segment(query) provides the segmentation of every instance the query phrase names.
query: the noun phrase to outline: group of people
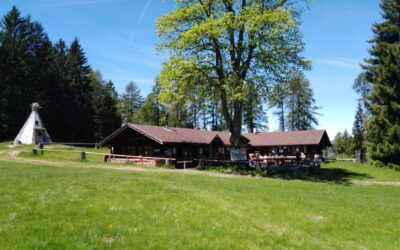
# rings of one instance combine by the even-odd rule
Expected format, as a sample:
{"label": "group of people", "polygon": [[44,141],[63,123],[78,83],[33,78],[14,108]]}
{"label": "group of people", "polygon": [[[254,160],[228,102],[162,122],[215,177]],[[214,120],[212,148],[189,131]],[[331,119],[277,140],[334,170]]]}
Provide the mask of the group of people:
{"label": "group of people", "polygon": [[258,153],[260,152],[250,153],[249,156],[249,164],[252,166],[258,166],[261,164],[275,164],[276,162],[281,163],[282,163],[288,160],[295,161],[297,164],[302,160],[306,159],[306,156],[304,152],[300,151],[300,149],[296,147],[296,151],[294,156],[286,156],[282,154],[280,156],[277,151],[273,149],[269,155],[264,154],[266,155],[263,156]]}

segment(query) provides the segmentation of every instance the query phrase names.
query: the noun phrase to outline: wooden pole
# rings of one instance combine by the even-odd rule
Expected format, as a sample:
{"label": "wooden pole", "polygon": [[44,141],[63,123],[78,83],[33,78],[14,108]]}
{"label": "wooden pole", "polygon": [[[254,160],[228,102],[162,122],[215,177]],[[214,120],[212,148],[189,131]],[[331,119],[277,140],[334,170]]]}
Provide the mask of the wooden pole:
{"label": "wooden pole", "polygon": [[81,152],[80,155],[80,159],[81,161],[86,159],[86,153],[85,152]]}

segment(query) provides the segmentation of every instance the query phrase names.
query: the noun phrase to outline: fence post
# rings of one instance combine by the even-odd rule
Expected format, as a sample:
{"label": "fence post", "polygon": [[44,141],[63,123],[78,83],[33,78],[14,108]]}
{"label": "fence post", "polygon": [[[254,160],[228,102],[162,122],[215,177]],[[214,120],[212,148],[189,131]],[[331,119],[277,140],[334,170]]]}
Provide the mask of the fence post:
{"label": "fence post", "polygon": [[86,153],[85,152],[81,152],[80,155],[80,159],[81,161],[86,159]]}

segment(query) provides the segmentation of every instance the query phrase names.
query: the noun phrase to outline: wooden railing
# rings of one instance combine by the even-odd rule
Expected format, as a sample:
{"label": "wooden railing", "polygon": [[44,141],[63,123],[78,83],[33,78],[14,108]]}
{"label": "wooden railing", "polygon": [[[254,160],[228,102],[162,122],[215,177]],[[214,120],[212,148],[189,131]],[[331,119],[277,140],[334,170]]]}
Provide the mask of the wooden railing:
{"label": "wooden railing", "polygon": [[41,147],[37,148],[33,148],[32,151],[33,154],[38,154],[36,153],[41,152],[42,153],[46,151],[49,152],[56,152],[75,153],[79,153],[80,155],[80,159],[82,160],[86,159],[86,155],[100,155],[104,157],[106,159],[126,159],[127,162],[132,159],[136,159],[143,162],[146,160],[147,161],[164,161],[165,165],[169,165],[173,163],[177,159],[173,158],[157,157],[137,156],[118,154],[101,153],[95,152],[91,152],[79,150],[71,150],[51,149],[39,148]]}

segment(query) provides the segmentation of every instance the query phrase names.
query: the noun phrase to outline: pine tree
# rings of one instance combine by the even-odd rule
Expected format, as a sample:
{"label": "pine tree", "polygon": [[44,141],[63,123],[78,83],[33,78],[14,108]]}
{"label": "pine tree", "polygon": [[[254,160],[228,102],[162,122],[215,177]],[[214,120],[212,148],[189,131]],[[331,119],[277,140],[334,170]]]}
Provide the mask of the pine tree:
{"label": "pine tree", "polygon": [[252,133],[255,129],[261,131],[268,127],[267,126],[268,121],[264,106],[262,104],[266,102],[266,98],[259,92],[255,88],[254,84],[249,84],[250,88],[246,94],[246,98],[243,104],[244,105],[243,114],[243,125],[247,127],[247,132]]}
{"label": "pine tree", "polygon": [[126,86],[125,91],[121,96],[119,102],[119,112],[121,115],[122,120],[122,124],[133,123],[137,123],[136,119],[135,115],[136,116],[138,112],[144,101],[142,96],[140,92],[140,90],[134,82],[131,82]]}
{"label": "pine tree", "polygon": [[118,107],[118,94],[115,89],[114,84],[110,81],[105,82],[102,77],[99,71],[95,72],[92,72],[90,76],[92,88],[93,89],[92,98],[93,106],[92,127],[94,139],[95,141],[99,141],[106,137],[121,126],[121,118],[117,111]]}
{"label": "pine tree", "polygon": [[155,125],[160,125],[160,112],[159,107],[157,103],[157,95],[153,93],[150,93],[139,110],[138,112],[137,119],[138,123],[144,124]]}
{"label": "pine tree", "polygon": [[364,113],[363,108],[360,102],[359,102],[352,131],[353,137],[353,152],[359,153],[360,157],[360,160],[363,161],[365,160],[365,154],[366,150],[365,143],[365,131],[366,133],[365,126],[365,117]]}
{"label": "pine tree", "polygon": [[315,115],[318,115],[317,110],[320,108],[315,105],[315,100],[313,95],[313,91],[310,86],[310,82],[306,79],[303,73],[294,72],[289,76],[288,85],[288,94],[287,107],[288,105],[287,124],[289,130],[305,130],[312,129],[314,124],[318,126],[318,121]]}
{"label": "pine tree", "polygon": [[383,11],[382,16],[383,22],[373,25],[373,29],[374,36],[371,41],[372,47],[369,52],[371,57],[367,60],[365,67],[367,80],[372,83],[372,92],[370,98],[369,97],[371,117],[368,123],[367,134],[369,154],[372,160],[388,164],[400,164],[400,64],[400,2],[397,0],[383,0],[380,5]]}
{"label": "pine tree", "polygon": [[71,134],[70,141],[79,142],[88,142],[93,140],[93,131],[91,131],[93,110],[92,95],[92,90],[89,77],[91,72],[90,66],[87,64],[87,60],[84,52],[78,40],[74,39],[69,48],[66,61],[67,67],[67,80],[70,86],[70,96],[68,96],[68,112],[67,114],[70,120],[70,126]]}
{"label": "pine tree", "polygon": [[[112,83],[101,82],[100,88],[95,94],[90,79],[91,70],[84,53],[84,52],[76,38],[68,49],[62,39],[53,46],[43,27],[39,22],[31,21],[29,17],[21,17],[20,12],[14,6],[3,18],[0,25],[0,118],[0,140],[10,140],[14,138],[30,111],[29,105],[36,100],[44,107],[41,114],[47,128],[54,141],[83,141],[87,142],[103,137],[118,127],[120,120],[115,109],[116,93]],[[98,101],[94,107],[94,100]]]}
{"label": "pine tree", "polygon": [[371,84],[368,80],[366,74],[367,73],[363,71],[358,75],[353,84],[353,89],[359,96],[358,100],[362,102],[364,110],[368,112],[365,113],[368,113],[369,104],[369,100],[368,100],[371,94],[372,89],[372,85]]}
{"label": "pine tree", "polygon": [[18,9],[14,6],[4,17],[1,23],[1,29],[0,38],[2,59],[0,69],[0,81],[4,88],[2,89],[3,95],[2,99],[4,106],[2,106],[2,117],[3,121],[2,130],[2,139],[11,140],[17,133],[19,128],[26,118],[28,111],[29,104],[26,100],[31,96],[28,79],[29,73],[28,61],[27,59],[29,51],[28,37],[29,33],[29,20],[22,17]]}
{"label": "pine tree", "polygon": [[95,141],[100,141],[121,126],[121,118],[117,110],[118,108],[118,94],[115,89],[114,84],[110,81],[104,81],[99,71],[95,71],[97,72],[92,72],[90,76],[91,84],[93,90],[92,97],[93,106],[92,125],[93,136]]}
{"label": "pine tree", "polygon": [[335,154],[343,154],[345,151],[345,147],[343,141],[343,137],[341,132],[338,132],[335,137],[333,141],[333,147]]}
{"label": "pine tree", "polygon": [[288,94],[288,86],[286,81],[280,81],[274,85],[269,101],[269,105],[273,108],[276,108],[276,111],[273,113],[278,116],[279,122],[280,131],[285,131],[286,126],[286,114],[285,116],[286,105]]}
{"label": "pine tree", "polygon": [[353,139],[351,135],[349,134],[347,130],[343,130],[345,131],[342,134],[341,132],[337,133],[337,134],[334,139],[333,146],[335,154],[343,155],[346,157],[350,157],[354,156],[353,147]]}
{"label": "pine tree", "polygon": [[54,46],[54,81],[55,89],[52,103],[51,107],[45,107],[50,108],[55,111],[53,115],[53,121],[48,122],[52,125],[48,128],[51,133],[52,139],[57,142],[70,141],[72,136],[71,129],[70,111],[69,107],[72,100],[71,86],[69,84],[67,78],[67,57],[68,49],[64,41],[61,38]]}
{"label": "pine tree", "polygon": [[54,49],[52,43],[43,29],[40,23],[35,22],[31,25],[34,35],[30,35],[32,53],[29,58],[29,67],[30,69],[29,80],[32,96],[25,101],[28,103],[38,101],[43,108],[40,112],[45,126],[52,136],[53,132],[57,125],[55,117],[59,111],[56,107],[55,103],[57,102],[59,97],[57,94],[58,89],[55,83],[56,78],[55,57]]}

